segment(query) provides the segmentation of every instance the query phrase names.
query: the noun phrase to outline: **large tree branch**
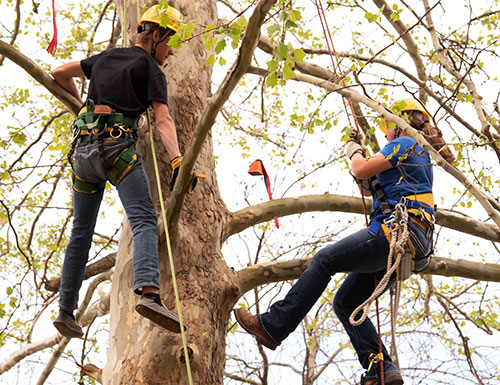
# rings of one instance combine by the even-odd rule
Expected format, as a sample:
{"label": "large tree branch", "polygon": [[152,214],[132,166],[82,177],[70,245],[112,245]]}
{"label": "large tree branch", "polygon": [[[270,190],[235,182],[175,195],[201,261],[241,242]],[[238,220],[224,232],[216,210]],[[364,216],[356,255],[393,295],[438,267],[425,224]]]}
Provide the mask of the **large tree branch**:
{"label": "large tree branch", "polygon": [[[115,266],[116,258],[116,253],[112,253],[95,262],[87,266],[86,266],[83,279],[85,280],[110,269]],[[62,278],[58,277],[45,282],[45,289],[50,291],[55,292],[59,291],[61,279]]]}
{"label": "large tree branch", "polygon": [[22,68],[37,81],[71,110],[76,115],[80,107],[80,105],[76,98],[73,96],[42,70],[37,64],[10,45],[0,40],[0,53],[18,65]]}
{"label": "large tree branch", "polygon": [[[491,203],[489,198],[471,181],[457,169],[444,160],[444,159],[426,140],[422,133],[412,127],[402,118],[387,111],[383,105],[363,95],[351,88],[346,88],[342,87],[337,84],[308,75],[296,73],[294,80],[308,83],[340,94],[345,97],[364,104],[377,112],[382,117],[389,121],[394,123],[416,140],[417,142],[436,162],[440,166],[466,187],[466,188],[478,201],[482,205],[489,217],[493,219],[500,229],[500,214],[496,212]],[[267,71],[263,69],[258,69],[250,68],[249,71],[257,73],[261,75]]]}
{"label": "large tree branch", "polygon": [[167,219],[170,226],[175,226],[178,220],[187,189],[189,185],[193,168],[202,146],[209,132],[215,121],[217,115],[228,98],[250,65],[259,38],[261,26],[268,12],[277,0],[260,0],[255,7],[254,11],[249,20],[242,40],[237,58],[218,90],[208,101],[205,109],[194,131],[192,139],[185,152],[182,164],[180,168],[178,178],[168,204]]}
{"label": "large tree branch", "polygon": [[[361,198],[350,197],[346,196],[329,194],[313,195],[289,198],[278,199],[251,206],[231,214],[226,223],[223,235],[223,242],[232,235],[236,234],[251,226],[279,217],[314,211],[337,211],[351,213],[363,214],[363,207]],[[498,227],[464,216],[446,210],[438,209],[436,217],[437,224],[448,228],[479,237],[495,242],[500,242],[500,232]],[[368,211],[371,206],[371,200],[366,201]]]}
{"label": "large tree branch", "polygon": [[[237,272],[239,292],[240,296],[253,289],[259,286],[270,283],[297,279],[307,267],[312,258],[305,258],[293,260],[258,264],[247,267]],[[452,259],[434,256],[431,259],[427,267],[418,274],[427,274],[457,277],[462,277],[481,281],[500,282],[500,266],[496,264],[474,262],[461,259]]]}
{"label": "large tree branch", "polygon": [[[422,89],[440,105],[443,109],[474,134],[479,137],[481,136],[481,132],[464,119],[458,112],[447,104],[445,99],[428,86],[425,82],[422,81],[405,68],[389,61],[382,59],[352,53],[338,52],[339,56],[344,57],[351,57],[361,61],[375,63],[392,69],[398,72],[408,78]],[[330,53],[327,50],[321,49],[311,49],[305,48],[303,49],[306,53],[313,54],[317,54],[326,55]],[[302,66],[305,71],[300,68],[296,68],[302,72],[310,75],[314,75],[314,73],[307,71],[307,66]],[[435,82],[434,78],[430,78],[431,81]],[[449,89],[447,90],[452,92],[454,91]],[[443,85],[438,83],[438,85],[443,86]]]}
{"label": "large tree branch", "polygon": [[424,4],[426,11],[426,17],[428,25],[427,28],[431,36],[434,48],[438,59],[440,63],[446,70],[449,73],[466,86],[470,93],[473,99],[473,104],[479,120],[482,126],[481,131],[490,142],[490,145],[495,152],[500,161],[500,150],[493,140],[490,130],[490,125],[484,113],[482,102],[483,97],[479,94],[473,81],[468,78],[468,73],[462,74],[457,70],[454,67],[449,57],[447,56],[446,51],[441,44],[433,23],[428,0],[424,0]]}
{"label": "large tree branch", "polygon": [[[404,23],[401,20],[392,18],[392,7],[384,0],[372,0],[381,11],[384,16],[397,32],[407,48],[407,50],[415,65],[419,79],[425,83],[427,76],[424,63],[421,58],[417,45],[412,36],[408,33],[408,29]],[[426,98],[425,90],[421,88],[420,97],[424,101]]]}

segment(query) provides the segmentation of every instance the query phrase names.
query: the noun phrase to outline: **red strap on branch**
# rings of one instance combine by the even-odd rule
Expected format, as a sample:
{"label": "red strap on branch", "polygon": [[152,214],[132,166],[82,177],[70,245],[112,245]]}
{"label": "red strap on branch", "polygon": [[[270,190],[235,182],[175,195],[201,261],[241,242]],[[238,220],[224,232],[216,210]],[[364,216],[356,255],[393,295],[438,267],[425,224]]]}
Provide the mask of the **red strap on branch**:
{"label": "red strap on branch", "polygon": [[57,50],[57,28],[56,19],[55,4],[55,0],[52,0],[52,4],[53,24],[53,37],[49,45],[46,50],[47,50],[47,52],[53,56],[54,56]]}
{"label": "red strap on branch", "polygon": [[[259,175],[263,175],[264,179],[264,183],[265,183],[269,198],[271,201],[273,198],[272,196],[270,180],[262,161],[260,159],[256,159],[250,166],[248,173],[255,176]],[[279,228],[279,223],[277,218],[274,218],[274,221],[277,228]]]}

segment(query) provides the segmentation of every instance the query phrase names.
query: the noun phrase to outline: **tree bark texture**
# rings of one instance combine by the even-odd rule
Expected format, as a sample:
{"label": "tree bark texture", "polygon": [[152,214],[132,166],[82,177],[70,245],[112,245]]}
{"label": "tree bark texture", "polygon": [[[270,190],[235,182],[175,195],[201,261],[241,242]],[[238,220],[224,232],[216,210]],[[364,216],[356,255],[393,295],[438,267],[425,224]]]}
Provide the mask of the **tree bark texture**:
{"label": "tree bark texture", "polygon": [[[236,295],[237,287],[233,281],[236,275],[225,263],[220,250],[220,235],[226,208],[220,197],[214,172],[214,161],[210,133],[197,159],[195,169],[207,175],[207,179],[200,181],[194,192],[186,196],[177,226],[170,234],[183,318],[188,327],[186,335],[194,384],[222,384],[225,355],[225,341],[228,318]],[[133,292],[132,254],[133,250],[131,231],[126,217],[119,244],[111,296],[111,319],[108,361],[103,371],[103,384],[188,384],[187,373],[180,334],[175,334],[164,330],[137,314],[134,309],[139,299]],[[177,50],[165,69],[169,96],[168,102],[169,110],[176,124],[181,152],[185,152],[188,144],[192,139],[193,131],[210,95],[211,80],[211,69],[204,64],[207,56],[201,38],[190,41]],[[211,0],[196,1],[179,0],[168,2],[179,9],[188,20],[196,19],[202,25],[216,24],[217,18],[215,2]],[[160,275],[162,299],[169,309],[176,311],[176,307],[167,252],[164,239],[160,239]],[[138,150],[141,154],[150,182],[154,202],[159,212],[159,203],[149,140],[146,126],[141,132]],[[168,155],[159,139],[159,135],[154,135],[165,203],[170,196],[168,185],[171,175]],[[136,7],[136,3],[128,3],[129,8]]]}

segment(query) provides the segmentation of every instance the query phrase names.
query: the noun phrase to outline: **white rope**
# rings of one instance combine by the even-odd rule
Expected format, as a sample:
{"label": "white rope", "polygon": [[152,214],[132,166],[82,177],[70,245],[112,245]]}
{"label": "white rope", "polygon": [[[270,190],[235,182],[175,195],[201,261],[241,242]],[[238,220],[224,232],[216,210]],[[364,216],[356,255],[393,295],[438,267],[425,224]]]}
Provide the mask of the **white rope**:
{"label": "white rope", "polygon": [[[408,216],[407,209],[403,202],[399,202],[396,206],[396,217],[394,221],[396,227],[391,230],[391,238],[389,254],[387,260],[387,269],[386,273],[375,289],[371,296],[354,310],[349,319],[350,324],[354,326],[358,326],[364,322],[367,316],[369,310],[375,299],[383,293],[387,286],[392,275],[399,266],[401,259],[405,252],[405,246],[409,235],[407,226]],[[356,316],[366,307],[366,308],[359,320],[355,320]],[[396,258],[393,264],[392,262],[394,254]]]}
{"label": "white rope", "polygon": [[395,365],[399,368],[399,362],[397,349],[396,342],[396,331],[398,314],[400,298],[402,286],[402,280],[397,280],[395,285],[394,290],[391,290],[391,342],[390,355],[392,360]]}

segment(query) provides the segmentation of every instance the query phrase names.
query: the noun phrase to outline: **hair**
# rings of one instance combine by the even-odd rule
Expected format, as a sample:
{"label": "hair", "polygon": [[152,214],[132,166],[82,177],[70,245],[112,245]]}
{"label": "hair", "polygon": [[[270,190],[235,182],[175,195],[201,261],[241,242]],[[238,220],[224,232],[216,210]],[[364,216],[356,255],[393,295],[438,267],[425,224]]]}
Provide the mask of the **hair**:
{"label": "hair", "polygon": [[433,126],[426,120],[424,120],[424,116],[422,112],[418,111],[409,111],[408,116],[409,121],[411,126],[417,130],[421,131],[428,143],[431,144],[434,149],[439,152],[442,157],[451,165],[455,162],[455,158],[450,148],[446,144],[443,138],[442,133],[438,128]]}
{"label": "hair", "polygon": [[145,22],[147,23],[143,23],[148,27],[146,29],[139,33],[138,34],[136,38],[136,43],[141,44],[148,44],[151,40],[151,35],[152,35],[151,31],[155,32],[153,31],[159,30],[160,34],[161,35],[162,35],[167,32],[170,32],[171,36],[172,35],[176,33],[172,30],[168,28],[164,28],[155,23]]}

